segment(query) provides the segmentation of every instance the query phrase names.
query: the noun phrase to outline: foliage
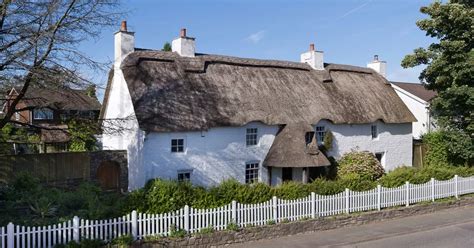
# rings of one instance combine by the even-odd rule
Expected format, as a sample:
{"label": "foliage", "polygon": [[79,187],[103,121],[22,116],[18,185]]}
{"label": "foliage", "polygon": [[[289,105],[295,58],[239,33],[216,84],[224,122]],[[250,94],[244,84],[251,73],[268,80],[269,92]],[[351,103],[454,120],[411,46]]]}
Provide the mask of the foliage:
{"label": "foliage", "polygon": [[25,172],[18,174],[11,184],[1,189],[0,193],[0,197],[3,201],[5,206],[0,211],[0,227],[11,221],[23,225],[40,225],[55,224],[61,221],[69,220],[74,216],[90,219],[102,219],[120,216],[124,213],[124,197],[117,193],[109,192],[102,192],[100,188],[94,185],[88,183],[84,183],[74,190],[63,190],[56,188],[43,186],[38,179]]}
{"label": "foliage", "polygon": [[210,234],[214,232],[215,230],[213,226],[211,224],[211,226],[203,228],[202,227],[199,231],[200,234]]}
{"label": "foliage", "polygon": [[71,241],[66,244],[61,244],[55,245],[55,248],[99,248],[104,246],[105,244],[105,242],[101,240],[96,239],[94,240],[88,239],[84,239],[79,242],[79,243],[75,241]]}
{"label": "foliage", "polygon": [[231,231],[238,231],[240,229],[238,224],[236,224],[236,223],[232,221],[228,223],[226,227],[226,230]]}
{"label": "foliage", "polygon": [[41,140],[38,134],[32,132],[27,130],[27,128],[23,127],[19,127],[14,125],[8,122],[1,130],[0,135],[0,154],[11,154],[13,151],[13,147],[12,142],[21,143],[26,143],[27,149],[31,151],[38,151],[37,143]]}
{"label": "foliage", "polygon": [[[275,220],[268,220],[266,223],[266,225],[275,225],[276,224]],[[282,223],[289,222],[289,220],[285,218],[285,219],[282,220]]]}
{"label": "foliage", "polygon": [[331,131],[332,130],[327,130],[329,131],[326,131],[324,136],[323,139],[323,145],[324,149],[326,152],[331,150],[333,146],[333,135]]}
{"label": "foliage", "polygon": [[[474,109],[474,89],[473,85],[474,73],[474,3],[469,0],[453,0],[445,2],[437,1],[419,10],[429,17],[416,23],[420,29],[425,31],[426,35],[438,40],[425,48],[416,48],[413,54],[407,55],[402,62],[402,66],[406,68],[421,65],[427,65],[418,78],[425,83],[426,88],[437,91],[439,95],[431,101],[430,109],[442,129],[447,131],[446,135],[447,151],[449,156],[462,159],[471,165],[473,161]],[[469,154],[464,153],[468,150]]]}
{"label": "foliage", "polygon": [[426,165],[431,166],[463,165],[472,166],[474,162],[474,142],[470,137],[460,132],[441,130],[428,133],[423,136],[423,142],[427,145],[428,149],[426,155]]}
{"label": "foliage", "polygon": [[362,178],[365,178],[371,180],[375,180],[379,178],[384,175],[384,170],[380,163],[371,153],[367,152],[352,151],[343,155],[343,156],[339,161],[338,176],[341,178],[348,177],[352,177],[354,173],[358,175]]}
{"label": "foliage", "polygon": [[169,42],[165,42],[167,43],[164,43],[162,50],[163,51],[172,51],[172,48],[170,43]]}
{"label": "foliage", "polygon": [[96,124],[93,120],[72,120],[68,122],[68,131],[70,138],[69,151],[93,151],[98,150],[98,142],[94,135],[98,132],[97,122]]}
{"label": "foliage", "polygon": [[131,234],[127,234],[129,235],[122,235],[112,240],[111,243],[113,245],[117,245],[119,247],[127,247],[132,244],[134,240]]}
{"label": "foliage", "polygon": [[447,180],[452,178],[456,175],[464,177],[473,176],[474,174],[474,168],[470,167],[454,166],[427,166],[422,168],[404,167],[398,168],[383,176],[379,181],[382,186],[387,187],[396,187],[400,186],[404,184],[408,181],[414,184],[421,184],[427,182],[432,178],[439,180]]}
{"label": "foliage", "polygon": [[176,238],[181,238],[186,236],[187,234],[187,232],[183,229],[177,228],[176,225],[172,225],[170,229],[170,232],[169,237]]}

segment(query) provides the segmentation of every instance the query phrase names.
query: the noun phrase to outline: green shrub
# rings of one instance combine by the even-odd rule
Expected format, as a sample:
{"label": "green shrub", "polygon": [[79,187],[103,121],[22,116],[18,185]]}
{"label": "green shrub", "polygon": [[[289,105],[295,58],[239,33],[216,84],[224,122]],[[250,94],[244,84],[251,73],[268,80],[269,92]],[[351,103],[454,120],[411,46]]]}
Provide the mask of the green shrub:
{"label": "green shrub", "polygon": [[170,229],[170,232],[169,237],[176,238],[181,238],[186,236],[187,234],[187,232],[183,229],[177,228],[177,226],[176,225],[172,225]]}
{"label": "green shrub", "polygon": [[344,191],[345,187],[342,185],[340,181],[332,180],[327,180],[322,178],[318,178],[308,185],[310,191],[320,195],[329,195],[336,194],[340,192]]}
{"label": "green shrub", "polygon": [[75,241],[71,241],[66,244],[61,244],[55,245],[55,248],[99,248],[104,246],[105,244],[105,242],[101,240],[94,240],[88,239],[84,239],[79,242],[79,243]]}
{"label": "green shrub", "polygon": [[148,207],[147,212],[156,213],[160,213],[169,212],[174,210],[179,209],[192,202],[193,198],[193,186],[188,182],[181,182],[158,179],[155,179],[146,184],[146,191],[145,200]]}
{"label": "green shrub", "polygon": [[358,174],[352,173],[348,174],[344,175],[346,176],[341,177],[340,182],[341,188],[347,188],[354,191],[363,191],[370,190],[376,187],[377,183],[369,178],[365,178],[362,176]]}
{"label": "green shrub", "polygon": [[133,243],[133,237],[129,234],[127,235],[122,235],[112,240],[111,243],[113,245],[117,245],[119,247],[127,247]]}
{"label": "green shrub", "polygon": [[228,223],[226,227],[226,230],[231,231],[238,231],[240,229],[238,224],[236,224],[236,223],[232,221]]}
{"label": "green shrub", "polygon": [[[278,186],[274,188],[273,189],[273,195],[277,196],[278,198],[285,199],[295,199],[302,198],[308,196],[309,193],[310,195],[309,187],[308,187],[304,184],[297,182],[291,181],[287,181]],[[269,194],[267,199],[271,199],[271,194]]]}
{"label": "green shrub", "polygon": [[343,155],[343,157],[338,161],[339,165],[338,171],[338,175],[341,179],[346,176],[352,176],[352,174],[356,174],[363,178],[371,180],[376,180],[384,175],[384,170],[379,161],[375,158],[373,154],[366,152],[353,151]]}
{"label": "green shrub", "polygon": [[200,234],[210,234],[214,232],[215,230],[213,226],[211,224],[211,226],[203,228],[202,227],[199,231]]}
{"label": "green shrub", "polygon": [[406,183],[406,181],[412,182],[417,181],[413,179],[417,176],[415,175],[418,171],[419,170],[413,167],[408,167],[402,166],[404,167],[399,167],[383,176],[379,181],[382,186],[387,187],[398,187]]}

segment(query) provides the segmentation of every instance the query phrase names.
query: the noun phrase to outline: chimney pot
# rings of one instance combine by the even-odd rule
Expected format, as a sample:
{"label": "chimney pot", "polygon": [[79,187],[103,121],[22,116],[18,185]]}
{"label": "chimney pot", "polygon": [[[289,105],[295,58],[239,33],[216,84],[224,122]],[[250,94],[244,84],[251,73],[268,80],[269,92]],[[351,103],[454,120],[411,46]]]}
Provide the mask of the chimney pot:
{"label": "chimney pot", "polygon": [[121,22],[121,26],[120,31],[124,31],[127,32],[127,23],[125,20]]}
{"label": "chimney pot", "polygon": [[311,43],[309,46],[309,51],[315,51],[315,47],[314,43]]}
{"label": "chimney pot", "polygon": [[186,34],[186,28],[182,28],[180,31],[180,37],[183,38],[187,37]]}
{"label": "chimney pot", "polygon": [[379,56],[378,55],[374,55],[374,61],[378,61],[379,60]]}

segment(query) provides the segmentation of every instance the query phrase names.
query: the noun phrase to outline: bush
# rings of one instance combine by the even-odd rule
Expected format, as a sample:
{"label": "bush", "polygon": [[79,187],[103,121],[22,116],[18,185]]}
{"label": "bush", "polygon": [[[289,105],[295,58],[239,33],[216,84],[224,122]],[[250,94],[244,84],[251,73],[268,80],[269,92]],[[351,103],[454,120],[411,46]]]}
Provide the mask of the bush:
{"label": "bush", "polygon": [[[288,200],[302,198],[308,196],[308,194],[310,194],[309,188],[307,185],[297,182],[292,181],[288,181],[283,183],[277,187],[273,188],[273,195],[277,196],[279,198]],[[271,199],[271,193],[268,198],[266,199]]]}
{"label": "bush", "polygon": [[339,161],[338,176],[343,179],[346,176],[352,177],[352,174],[357,174],[362,178],[371,180],[375,180],[383,176],[384,170],[379,161],[372,154],[368,152],[363,152],[353,151],[345,154]]}
{"label": "bush", "polygon": [[446,166],[453,165],[474,166],[474,140],[466,133],[454,130],[439,130],[423,135],[423,141],[427,146],[426,160],[426,165],[431,166]]}
{"label": "bush", "polygon": [[127,247],[133,243],[133,237],[129,234],[127,235],[123,235],[116,238],[111,241],[112,246],[113,245],[117,245],[119,247]]}

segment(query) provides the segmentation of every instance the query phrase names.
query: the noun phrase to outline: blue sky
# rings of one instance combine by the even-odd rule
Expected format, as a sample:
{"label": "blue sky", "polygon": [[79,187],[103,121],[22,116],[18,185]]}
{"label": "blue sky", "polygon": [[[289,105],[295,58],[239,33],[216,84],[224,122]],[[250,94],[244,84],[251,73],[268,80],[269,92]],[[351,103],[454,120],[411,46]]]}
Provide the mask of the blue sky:
{"label": "blue sky", "polygon": [[[188,28],[188,36],[196,37],[197,52],[255,58],[299,61],[299,55],[308,49],[309,43],[315,43],[316,49],[324,51],[325,62],[366,66],[375,53],[388,63],[388,80],[418,82],[418,76],[421,68],[409,69],[401,68],[400,63],[403,57],[417,47],[428,45],[431,41],[424,33],[416,27],[416,21],[425,17],[419,11],[420,7],[428,5],[431,1],[419,0],[325,0],[310,1],[306,0],[274,0],[270,1],[230,0],[189,0],[183,1],[129,0],[124,2],[124,9],[128,11],[126,18],[130,30],[135,32],[136,47],[161,49],[164,43],[178,36],[180,27]],[[96,60],[104,62],[113,60],[113,32],[119,29],[120,20],[117,20],[117,28],[104,30],[99,39],[83,44],[81,48]],[[97,83],[105,83],[106,74],[95,76]]]}

